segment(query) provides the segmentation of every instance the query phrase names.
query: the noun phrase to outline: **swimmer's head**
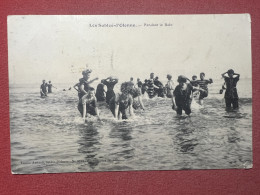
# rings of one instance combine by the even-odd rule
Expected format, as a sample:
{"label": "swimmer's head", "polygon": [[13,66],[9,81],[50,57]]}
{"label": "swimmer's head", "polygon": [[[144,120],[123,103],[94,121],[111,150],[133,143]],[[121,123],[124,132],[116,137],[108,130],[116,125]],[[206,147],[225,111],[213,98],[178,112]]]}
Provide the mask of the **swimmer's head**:
{"label": "swimmer's head", "polygon": [[128,92],[127,89],[127,84],[128,86],[127,82],[125,82],[121,84],[120,91],[123,93],[127,93]]}
{"label": "swimmer's head", "polygon": [[188,82],[187,81],[187,80],[185,76],[181,75],[179,76],[178,77],[177,83],[178,81],[180,84]]}
{"label": "swimmer's head", "polygon": [[193,75],[192,78],[192,80],[197,80],[197,76],[195,75]]}
{"label": "swimmer's head", "polygon": [[51,81],[48,82],[51,83]]}
{"label": "swimmer's head", "polygon": [[92,95],[93,97],[95,93],[95,89],[92,87],[91,86],[88,90],[88,95],[92,97]]}
{"label": "swimmer's head", "polygon": [[45,80],[42,80],[43,83],[45,83]]}
{"label": "swimmer's head", "polygon": [[154,78],[154,73],[150,73],[150,78]]}
{"label": "swimmer's head", "polygon": [[130,79],[130,81],[133,81],[134,80],[132,76]]}
{"label": "swimmer's head", "polygon": [[85,76],[91,75],[89,74],[93,71],[91,69],[87,69],[83,71],[82,70],[82,75]]}
{"label": "swimmer's head", "polygon": [[229,69],[227,72],[229,77],[233,77],[234,73],[234,70],[233,69]]}
{"label": "swimmer's head", "polygon": [[167,79],[169,79],[169,81],[172,77],[172,75],[168,74],[167,75]]}
{"label": "swimmer's head", "polygon": [[200,74],[200,78],[202,81],[205,77],[205,74],[206,73],[202,72]]}

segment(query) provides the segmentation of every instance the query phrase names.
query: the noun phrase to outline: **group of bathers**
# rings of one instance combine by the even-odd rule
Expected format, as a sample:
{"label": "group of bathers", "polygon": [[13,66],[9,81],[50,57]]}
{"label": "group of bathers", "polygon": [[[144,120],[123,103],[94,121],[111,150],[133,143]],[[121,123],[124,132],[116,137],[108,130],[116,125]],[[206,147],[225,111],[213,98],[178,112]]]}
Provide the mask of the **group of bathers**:
{"label": "group of bathers", "polygon": [[[84,119],[88,114],[100,116],[99,115],[96,102],[106,102],[114,117],[120,119],[128,119],[126,109],[129,109],[129,114],[134,115],[133,109],[139,109],[137,108],[145,109],[142,100],[142,94],[147,93],[149,98],[160,97],[164,97],[171,98],[172,102],[172,108],[176,111],[178,115],[182,115],[183,110],[189,116],[191,112],[191,102],[194,97],[198,97],[200,104],[203,104],[203,99],[208,96],[208,84],[214,83],[212,79],[205,79],[205,73],[200,73],[200,80],[194,75],[191,80],[181,74],[177,79],[178,83],[175,87],[171,74],[166,75],[168,80],[165,86],[162,83],[158,77],[154,77],[154,73],[150,73],[150,78],[143,82],[138,78],[136,84],[131,77],[130,81],[124,82],[121,85],[119,94],[114,92],[114,87],[119,82],[117,78],[110,77],[101,80],[101,81],[97,86],[96,91],[90,86],[93,81],[98,80],[97,78],[90,80],[91,69],[88,69],[82,72],[83,78],[79,79],[79,82],[73,87],[77,86],[79,101],[78,108]],[[226,89],[225,95],[226,107],[229,108],[233,105],[233,108],[238,108],[238,97],[236,87],[240,75],[236,73],[231,69],[221,75],[226,80],[222,87],[222,92]]]}

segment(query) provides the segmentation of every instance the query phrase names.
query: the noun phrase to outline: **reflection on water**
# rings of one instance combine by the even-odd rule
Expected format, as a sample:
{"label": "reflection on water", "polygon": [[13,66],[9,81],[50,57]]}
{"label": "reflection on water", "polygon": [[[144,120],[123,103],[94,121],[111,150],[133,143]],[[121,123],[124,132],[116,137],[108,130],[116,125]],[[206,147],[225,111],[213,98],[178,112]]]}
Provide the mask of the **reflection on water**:
{"label": "reflection on water", "polygon": [[39,98],[39,92],[31,92],[29,88],[10,88],[10,111],[11,145],[12,171],[16,173],[68,172],[131,170],[158,170],[239,168],[250,167],[252,160],[252,99],[247,96],[249,92],[244,90],[245,94],[240,94],[240,109],[234,113],[226,111],[223,96],[216,93],[219,89],[218,85],[211,85],[209,96],[204,102],[204,107],[192,102],[192,117],[176,117],[176,113],[171,108],[171,100],[166,98],[160,98],[148,99],[144,96],[145,112],[139,110],[135,111],[136,117],[127,121],[115,121],[110,111],[104,103],[99,104],[102,121],[98,121],[94,118],[87,123],[83,122],[77,110],[77,95],[75,91],[57,92],[45,99]]}
{"label": "reflection on water", "polygon": [[98,131],[96,127],[92,125],[88,125],[86,128],[83,124],[83,128],[79,130],[79,140],[76,142],[80,145],[79,146],[78,152],[83,154],[86,157],[84,158],[91,168],[94,169],[99,163],[99,159],[96,157],[100,149],[101,142],[100,144],[99,139],[101,139],[97,136],[99,135]]}

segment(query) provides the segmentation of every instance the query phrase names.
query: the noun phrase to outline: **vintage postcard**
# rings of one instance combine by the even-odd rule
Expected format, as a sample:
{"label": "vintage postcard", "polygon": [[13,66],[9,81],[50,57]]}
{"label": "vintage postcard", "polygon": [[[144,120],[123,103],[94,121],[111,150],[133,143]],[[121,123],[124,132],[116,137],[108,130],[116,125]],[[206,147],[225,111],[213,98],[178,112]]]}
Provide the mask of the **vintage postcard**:
{"label": "vintage postcard", "polygon": [[247,168],[253,167],[252,156],[252,78],[251,45],[251,20],[249,14],[221,14],[217,15],[66,15],[24,15],[8,16],[8,45],[10,109],[11,163],[12,174],[113,171],[146,170],[220,169]]}

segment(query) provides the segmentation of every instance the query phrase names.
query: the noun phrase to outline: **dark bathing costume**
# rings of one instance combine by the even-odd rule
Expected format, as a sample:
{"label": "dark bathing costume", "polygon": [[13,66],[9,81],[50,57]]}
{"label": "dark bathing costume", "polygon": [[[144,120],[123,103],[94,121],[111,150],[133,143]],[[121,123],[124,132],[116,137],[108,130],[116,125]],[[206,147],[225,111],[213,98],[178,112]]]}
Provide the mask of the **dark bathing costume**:
{"label": "dark bathing costume", "polygon": [[[119,105],[119,112],[123,113],[122,114],[122,119],[127,119],[126,112],[126,110],[131,103],[133,103],[133,99],[131,95],[116,94],[115,96],[110,99],[109,105],[110,109],[114,116],[115,116],[115,104]],[[123,97],[124,96],[126,97]]]}
{"label": "dark bathing costume", "polygon": [[48,88],[48,93],[52,93],[52,84],[50,83],[51,84],[47,84]]}
{"label": "dark bathing costume", "polygon": [[148,87],[147,91],[149,98],[153,98],[155,96],[154,89],[154,85],[153,87],[154,81],[154,79],[150,79],[146,81],[149,81],[147,83]]}
{"label": "dark bathing costume", "polygon": [[158,89],[154,89],[155,93],[155,96],[157,93],[158,97],[164,97],[164,93],[163,84],[158,80],[154,80],[154,84],[158,87],[160,88]]}
{"label": "dark bathing costume", "polygon": [[83,115],[83,102],[81,101],[87,101],[85,102],[86,104],[86,108],[87,112],[85,113],[88,113],[94,116],[97,115],[95,111],[96,105],[95,97],[93,97],[90,99],[81,100],[83,99],[81,98],[78,104],[78,109],[81,114],[82,117]]}
{"label": "dark bathing costume", "polygon": [[[83,78],[82,77],[79,81],[79,85],[80,87],[83,83],[84,87],[84,90],[87,92],[88,91],[90,87],[89,84],[87,84],[85,79]],[[86,94],[79,89],[78,92],[78,94],[79,100]]]}
{"label": "dark bathing costume", "polygon": [[174,91],[175,101],[178,108],[177,109],[177,114],[182,115],[182,111],[183,109],[188,116],[191,112],[191,103],[192,99],[191,98],[191,94],[193,89],[192,85],[188,83],[187,86],[188,87],[184,90],[180,89],[182,88],[180,85],[176,86],[176,87]]}
{"label": "dark bathing costume", "polygon": [[95,95],[97,99],[97,101],[102,102],[100,101],[105,101],[106,98],[105,97],[104,85],[105,84],[102,83],[98,84],[96,91],[96,95]]}
{"label": "dark bathing costume", "polygon": [[111,98],[115,96],[114,90],[113,90],[115,85],[118,83],[118,80],[114,80],[110,81],[105,80],[103,83],[105,83],[103,84],[107,86],[106,101],[108,105],[109,103]]}
{"label": "dark bathing costume", "polygon": [[143,95],[146,91],[148,87],[147,83],[143,83],[145,84],[142,84],[141,91]]}
{"label": "dark bathing costume", "polygon": [[226,89],[225,96],[226,107],[229,108],[230,108],[232,103],[233,107],[233,108],[237,108],[239,107],[238,102],[238,95],[236,86],[238,81],[239,81],[239,76],[238,76],[234,78],[226,77],[224,77],[226,85]]}
{"label": "dark bathing costume", "polygon": [[40,92],[41,97],[47,96],[46,95],[47,91],[46,86],[47,88],[46,84],[47,83],[43,84],[40,86],[40,87],[42,91],[45,95],[44,95]]}

